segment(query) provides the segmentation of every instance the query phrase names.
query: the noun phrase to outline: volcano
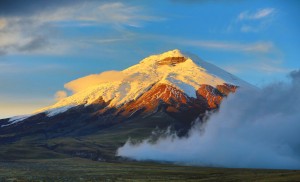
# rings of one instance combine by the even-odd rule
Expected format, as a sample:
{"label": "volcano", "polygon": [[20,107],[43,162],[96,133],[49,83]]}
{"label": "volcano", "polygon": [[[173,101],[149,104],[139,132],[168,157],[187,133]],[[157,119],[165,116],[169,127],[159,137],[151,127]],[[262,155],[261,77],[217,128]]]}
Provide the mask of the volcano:
{"label": "volcano", "polygon": [[240,87],[253,90],[253,86],[214,65],[204,61],[192,54],[182,52],[177,49],[160,54],[150,56],[139,62],[139,63],[117,73],[121,76],[117,79],[101,80],[82,89],[50,106],[41,109],[30,115],[14,117],[0,120],[0,158],[35,158],[76,156],[98,160],[115,160],[115,149],[125,143],[129,137],[139,139],[149,136],[155,130],[160,131],[170,127],[180,135],[184,135],[191,126],[193,121],[204,116],[206,112],[216,110],[219,106],[223,98],[234,92]]}

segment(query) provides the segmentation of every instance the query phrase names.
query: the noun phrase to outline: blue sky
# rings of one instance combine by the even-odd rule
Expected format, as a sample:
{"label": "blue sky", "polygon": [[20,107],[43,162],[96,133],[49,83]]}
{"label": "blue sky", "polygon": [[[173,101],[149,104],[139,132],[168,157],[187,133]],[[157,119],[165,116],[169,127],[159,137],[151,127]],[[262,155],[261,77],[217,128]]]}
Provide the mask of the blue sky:
{"label": "blue sky", "polygon": [[197,54],[201,58],[218,66],[257,86],[262,86],[274,81],[285,80],[289,72],[300,68],[299,54],[300,40],[299,32],[300,2],[296,0],[260,0],[247,1],[239,0],[230,0],[225,2],[220,0],[189,0],[139,1],[135,0],[125,1],[73,1],[67,0],[44,2],[24,0],[25,1],[0,1],[0,8],[0,38],[0,118],[27,113],[55,102],[55,93],[60,90],[64,90],[64,84],[79,77],[108,70],[121,70],[139,62],[142,58],[176,48]]}

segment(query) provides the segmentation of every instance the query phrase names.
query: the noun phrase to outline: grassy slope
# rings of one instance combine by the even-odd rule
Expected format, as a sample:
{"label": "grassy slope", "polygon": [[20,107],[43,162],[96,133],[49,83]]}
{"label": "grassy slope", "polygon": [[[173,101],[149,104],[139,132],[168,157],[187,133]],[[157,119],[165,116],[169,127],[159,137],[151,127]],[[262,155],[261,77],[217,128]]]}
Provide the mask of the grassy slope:
{"label": "grassy slope", "polygon": [[208,168],[196,167],[179,166],[168,164],[162,164],[146,162],[125,162],[119,163],[98,162],[80,158],[66,158],[64,159],[21,160],[10,162],[0,162],[0,181],[65,181],[164,181],[168,180],[177,181],[254,181],[298,181],[300,178],[300,171],[276,170],[235,169]]}
{"label": "grassy slope", "polygon": [[29,159],[58,158],[70,157],[75,156],[89,158],[95,160],[105,159],[106,160],[115,160],[115,153],[118,147],[122,146],[126,142],[128,138],[132,138],[139,140],[147,138],[156,127],[163,128],[167,128],[173,121],[173,119],[169,117],[163,116],[166,122],[162,123],[160,116],[148,117],[150,118],[127,121],[113,126],[87,135],[76,135],[77,130],[68,133],[68,135],[52,138],[45,139],[45,135],[42,133],[36,133],[28,135],[17,141],[7,144],[0,144],[0,160]]}

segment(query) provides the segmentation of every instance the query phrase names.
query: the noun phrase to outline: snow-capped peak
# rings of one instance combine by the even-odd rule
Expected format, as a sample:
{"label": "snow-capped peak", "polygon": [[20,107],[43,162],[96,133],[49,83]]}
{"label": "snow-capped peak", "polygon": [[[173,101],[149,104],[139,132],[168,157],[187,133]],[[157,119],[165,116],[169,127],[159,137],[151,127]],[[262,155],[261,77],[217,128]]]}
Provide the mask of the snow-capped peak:
{"label": "snow-capped peak", "polygon": [[170,51],[168,51],[161,54],[155,55],[150,56],[146,58],[141,61],[140,60],[140,64],[157,64],[158,62],[163,60],[167,58],[177,58],[179,57],[186,58],[188,57],[184,55],[180,50],[176,49]]}
{"label": "snow-capped peak", "polygon": [[136,100],[140,96],[148,90],[154,85],[160,83],[170,85],[184,92],[188,97],[196,97],[196,90],[203,84],[210,85],[214,87],[227,83],[238,86],[245,87],[252,87],[252,86],[227,72],[211,64],[206,62],[195,56],[190,54],[183,54],[180,50],[176,49],[161,54],[149,56],[141,61],[137,64],[121,71],[124,76],[120,80],[108,82],[104,82],[90,87],[62,100],[51,106],[42,109],[37,112],[41,112],[61,108],[66,108],[66,106],[87,105],[91,104],[101,97],[106,102],[110,101],[109,107],[110,106],[118,107],[130,101]]}

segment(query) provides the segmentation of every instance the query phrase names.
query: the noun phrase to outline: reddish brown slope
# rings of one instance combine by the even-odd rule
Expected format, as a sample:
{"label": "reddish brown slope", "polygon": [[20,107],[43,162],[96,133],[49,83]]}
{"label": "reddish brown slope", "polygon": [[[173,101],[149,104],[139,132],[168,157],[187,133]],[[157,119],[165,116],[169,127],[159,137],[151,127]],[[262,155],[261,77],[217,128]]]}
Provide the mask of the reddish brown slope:
{"label": "reddish brown slope", "polygon": [[148,115],[156,112],[161,110],[169,114],[177,119],[184,119],[189,120],[195,118],[200,115],[210,110],[215,109],[219,106],[223,98],[230,93],[235,91],[237,87],[229,84],[219,85],[215,88],[209,85],[202,85],[196,92],[197,98],[188,97],[185,93],[178,89],[170,85],[164,84],[156,84],[149,90],[136,100],[130,102],[126,104],[119,108],[116,112],[119,115],[126,117],[132,117],[136,115]]}

